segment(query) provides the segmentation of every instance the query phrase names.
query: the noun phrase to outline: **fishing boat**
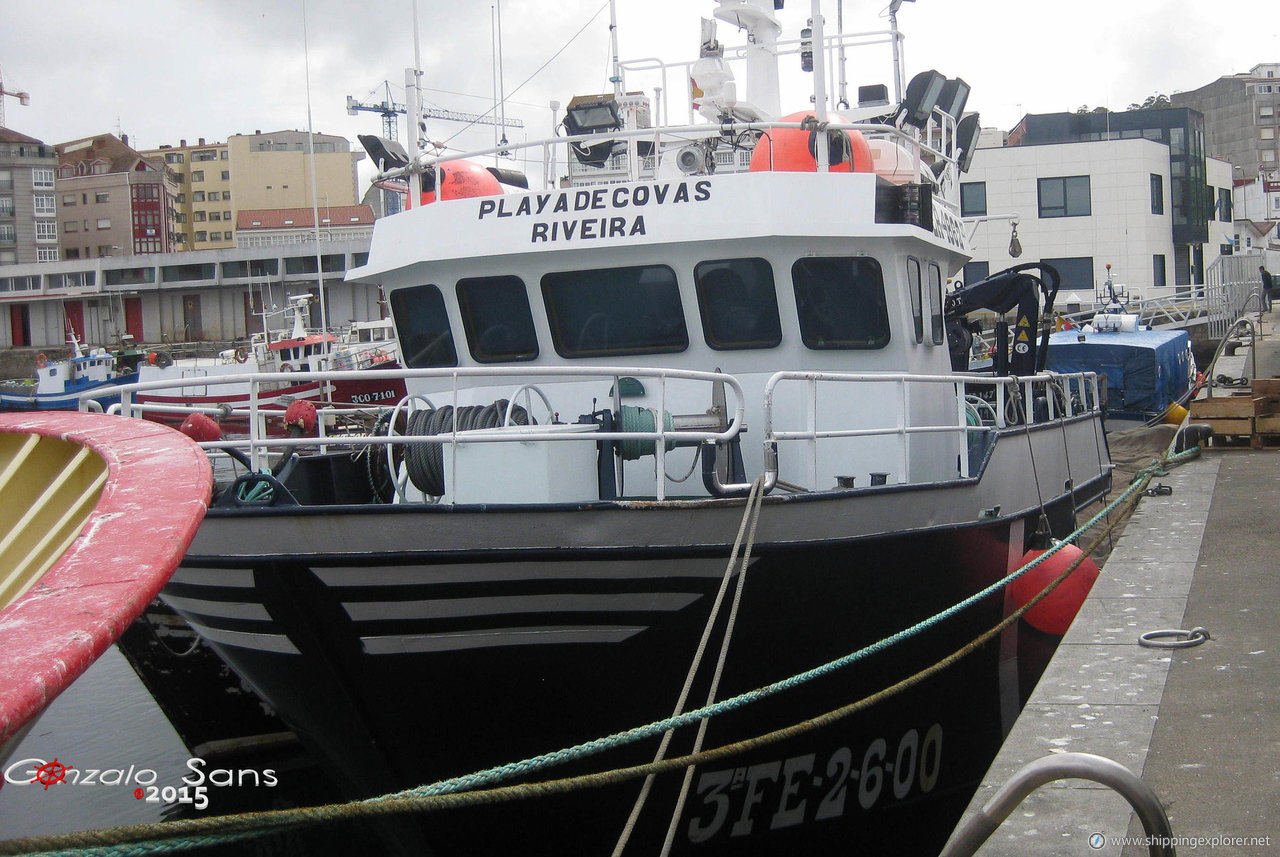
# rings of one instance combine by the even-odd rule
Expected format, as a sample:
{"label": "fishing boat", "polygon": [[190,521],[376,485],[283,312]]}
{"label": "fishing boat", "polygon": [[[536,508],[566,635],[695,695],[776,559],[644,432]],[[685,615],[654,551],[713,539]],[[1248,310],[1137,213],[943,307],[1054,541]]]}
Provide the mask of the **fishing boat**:
{"label": "fishing boat", "polygon": [[[215,358],[172,358],[163,352],[154,352],[137,364],[137,382],[170,381],[140,390],[135,398],[148,419],[179,425],[192,407],[215,413],[228,425],[242,426],[247,420],[251,384],[255,376],[271,373],[399,368],[399,350],[390,319],[354,323],[339,333],[309,330],[304,316],[313,298],[306,294],[293,297],[285,311],[291,318],[291,326],[273,337],[265,332],[251,336],[248,345],[224,351]],[[257,387],[253,397],[258,408],[268,412],[284,413],[292,402],[301,400],[359,407],[399,401],[406,393],[402,379],[357,375],[326,383],[316,379],[296,380],[288,378]],[[213,379],[221,379],[215,387],[208,384]]]}
{"label": "fishing boat", "polygon": [[[409,209],[377,221],[368,263],[347,276],[386,289],[405,366],[369,374],[403,379],[408,391],[362,436],[331,434],[322,418],[287,440],[254,435],[238,453],[248,468],[223,488],[162,597],[273,707],[357,795],[383,794],[553,752],[674,716],[688,718],[664,741],[661,729],[564,753],[558,766],[520,765],[514,781],[568,778],[773,735],[681,773],[427,815],[382,828],[392,851],[445,854],[750,853],[937,852],[984,773],[1028,688],[1017,687],[1016,624],[945,669],[924,672],[1009,617],[1017,602],[994,585],[1077,523],[1077,512],[1109,490],[1110,469],[1095,375],[1043,372],[1043,307],[1021,304],[1003,374],[953,372],[948,341],[964,327],[942,284],[970,258],[957,206],[959,177],[976,147],[977,116],[965,114],[966,84],[933,71],[915,75],[901,92],[871,86],[862,104],[829,113],[825,70],[847,39],[825,37],[817,1],[808,33],[787,42],[769,0],[720,0],[714,16],[747,31],[742,49],[724,48],[706,21],[693,86],[706,122],[654,127],[646,96],[618,90],[571,101],[562,136],[529,144],[532,161],[557,145],[568,175],[538,191],[512,186],[473,157],[408,156],[388,141],[367,143],[385,182],[407,183]],[[786,115],[768,71],[782,54],[813,62],[814,109]],[[992,276],[971,302],[991,305],[1005,288],[1049,302],[1057,276],[1026,264]],[[883,699],[846,715],[795,726],[903,683]],[[726,55],[745,56],[748,86],[740,99]],[[233,442],[204,436],[202,445],[219,457]],[[881,40],[898,44],[896,17]]]}
{"label": "fishing boat", "polygon": [[116,389],[119,385],[138,380],[138,373],[120,365],[116,355],[103,348],[83,348],[74,330],[67,328],[69,351],[67,358],[51,360],[42,352],[37,355],[34,383],[9,381],[0,383],[0,408],[20,410],[76,410],[86,393],[102,409],[120,401]]}
{"label": "fishing boat", "polygon": [[1144,325],[1140,314],[1129,309],[1116,293],[1109,263],[1104,287],[1108,296],[1107,304],[1087,323],[1054,332],[1049,338],[1047,368],[1063,373],[1091,371],[1105,378],[1104,407],[1109,431],[1122,430],[1165,421],[1180,423],[1196,387],[1197,371],[1189,332],[1182,330],[1160,330]]}
{"label": "fishing boat", "polygon": [[124,420],[98,413],[0,413],[0,561],[0,688],[0,757],[11,751],[42,710],[96,660],[143,611],[172,573],[190,542],[210,500],[212,477],[206,456],[190,440],[174,430],[139,420]]}

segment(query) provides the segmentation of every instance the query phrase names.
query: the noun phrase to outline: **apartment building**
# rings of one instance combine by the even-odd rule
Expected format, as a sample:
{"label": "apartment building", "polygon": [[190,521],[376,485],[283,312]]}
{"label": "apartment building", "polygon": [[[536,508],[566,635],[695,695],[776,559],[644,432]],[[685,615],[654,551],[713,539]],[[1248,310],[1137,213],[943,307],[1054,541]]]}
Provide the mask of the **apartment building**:
{"label": "apartment building", "polygon": [[128,138],[104,134],[57,145],[57,217],[60,227],[63,259],[81,259],[122,255],[166,253],[173,250],[175,243],[175,207],[176,186],[173,176],[164,164],[148,160],[128,145]]}
{"label": "apartment building", "polygon": [[1228,161],[1239,168],[1234,174],[1236,179],[1255,179],[1280,170],[1280,63],[1257,64],[1248,72],[1224,77],[1192,91],[1173,94],[1170,98],[1172,105],[1193,109],[1203,115],[1206,134],[1206,152]]}
{"label": "apartment building", "polygon": [[55,148],[36,139],[0,126],[0,265],[57,261],[60,257],[55,185],[58,156]]}
{"label": "apartment building", "polygon": [[[234,135],[229,138],[232,198],[238,210],[312,208],[313,202],[323,208],[356,205],[360,202],[357,190],[357,164],[365,153],[352,151],[350,142],[345,137],[294,131],[278,131],[265,134],[259,131],[251,135]],[[311,158],[309,136],[313,137],[315,158]],[[315,177],[315,191],[313,196],[312,173]]]}
{"label": "apartment building", "polygon": [[310,209],[313,204],[334,209],[358,203],[356,164],[365,155],[352,151],[350,142],[341,136],[314,134],[315,194],[312,193],[312,162],[307,132],[280,131],[231,136],[226,143],[199,140],[191,146],[185,138],[176,145],[166,145],[142,153],[149,158],[162,160],[173,173],[177,184],[176,199],[175,250],[210,250],[237,247],[237,223],[243,211]]}
{"label": "apartment building", "polygon": [[160,160],[172,171],[177,187],[175,198],[175,250],[220,249],[234,246],[234,222],[230,178],[229,147],[224,143],[206,143],[205,138],[199,138],[195,145],[189,145],[183,138],[177,146],[166,145],[141,152],[147,159]]}

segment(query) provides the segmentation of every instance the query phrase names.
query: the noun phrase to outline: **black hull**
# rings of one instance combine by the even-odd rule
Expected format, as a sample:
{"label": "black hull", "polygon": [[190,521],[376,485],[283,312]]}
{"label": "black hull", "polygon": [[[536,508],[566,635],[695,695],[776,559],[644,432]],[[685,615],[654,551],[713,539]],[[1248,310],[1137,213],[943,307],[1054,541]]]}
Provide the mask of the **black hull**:
{"label": "black hull", "polygon": [[[720,551],[594,554],[574,551],[482,563],[345,555],[338,559],[268,559],[227,569],[189,559],[165,591],[166,598],[360,796],[391,792],[546,753],[668,717],[674,708],[726,564],[726,546]],[[695,769],[672,854],[789,854],[846,850],[926,854],[939,850],[998,748],[1017,670],[1002,669],[1005,634],[904,693],[835,723]],[[787,678],[880,640],[956,603],[1003,576],[1023,551],[1023,521],[1006,519],[983,525],[868,538],[835,545],[757,545],[716,699],[723,699]],[[602,854],[612,850],[641,787],[639,781],[495,806],[435,813],[386,829],[389,841],[438,854]],[[704,749],[752,738],[844,706],[910,676],[968,643],[1007,614],[999,593],[912,639],[836,672],[710,720]],[[659,776],[630,841],[629,853],[658,854],[676,804],[682,773]],[[531,782],[641,764],[653,760],[657,737],[527,775]],[[723,635],[725,604],[685,709],[703,704]],[[679,730],[667,756],[689,752],[696,726]]]}

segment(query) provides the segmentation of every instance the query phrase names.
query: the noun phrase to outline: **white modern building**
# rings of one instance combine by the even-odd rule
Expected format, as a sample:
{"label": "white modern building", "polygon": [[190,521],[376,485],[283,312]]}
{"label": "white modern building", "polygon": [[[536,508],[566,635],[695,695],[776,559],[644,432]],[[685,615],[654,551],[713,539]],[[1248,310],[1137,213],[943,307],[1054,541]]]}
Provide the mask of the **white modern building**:
{"label": "white modern building", "polygon": [[[1205,157],[1194,128],[1171,121],[1187,111],[1146,110],[1108,116],[1059,114],[1044,118],[1057,120],[1057,127],[1044,134],[1029,115],[1008,138],[1016,144],[978,149],[971,170],[962,177],[962,213],[974,231],[974,261],[964,269],[966,283],[1027,260],[1042,260],[1054,266],[1063,277],[1061,292],[1092,295],[1105,282],[1109,263],[1116,283],[1125,284],[1135,297],[1154,287],[1202,285],[1206,269],[1221,255],[1236,253],[1232,206],[1232,167],[1228,162]],[[1014,222],[1022,254],[1010,254]],[[1145,127],[1141,114],[1157,114],[1152,127]],[[1089,130],[1106,121],[1101,130]]]}

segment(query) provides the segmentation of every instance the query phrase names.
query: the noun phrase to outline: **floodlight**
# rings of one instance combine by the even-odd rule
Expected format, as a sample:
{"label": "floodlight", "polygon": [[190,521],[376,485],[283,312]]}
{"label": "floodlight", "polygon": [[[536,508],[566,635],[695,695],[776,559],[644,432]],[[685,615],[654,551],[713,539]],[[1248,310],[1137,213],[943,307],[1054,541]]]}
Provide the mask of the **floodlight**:
{"label": "floodlight", "polygon": [[617,103],[613,94],[593,96],[581,96],[571,99],[566,109],[564,124],[571,135],[590,134],[621,129],[622,124]]}
{"label": "floodlight", "polygon": [[380,172],[407,166],[410,159],[402,145],[395,141],[389,140],[372,135],[357,135],[360,142],[372,160],[378,167]]}
{"label": "floodlight", "polygon": [[958,122],[956,130],[955,144],[957,149],[956,156],[957,167],[962,172],[967,172],[970,168],[977,147],[980,134],[980,118],[976,112],[965,117]]}
{"label": "floodlight", "polygon": [[899,107],[897,117],[898,124],[908,124],[918,128],[924,128],[937,104],[947,79],[936,70],[929,70],[918,74],[908,83],[903,101]]}
{"label": "floodlight", "polygon": [[961,118],[971,89],[969,85],[960,78],[946,80],[938,100],[937,107],[957,121]]}

